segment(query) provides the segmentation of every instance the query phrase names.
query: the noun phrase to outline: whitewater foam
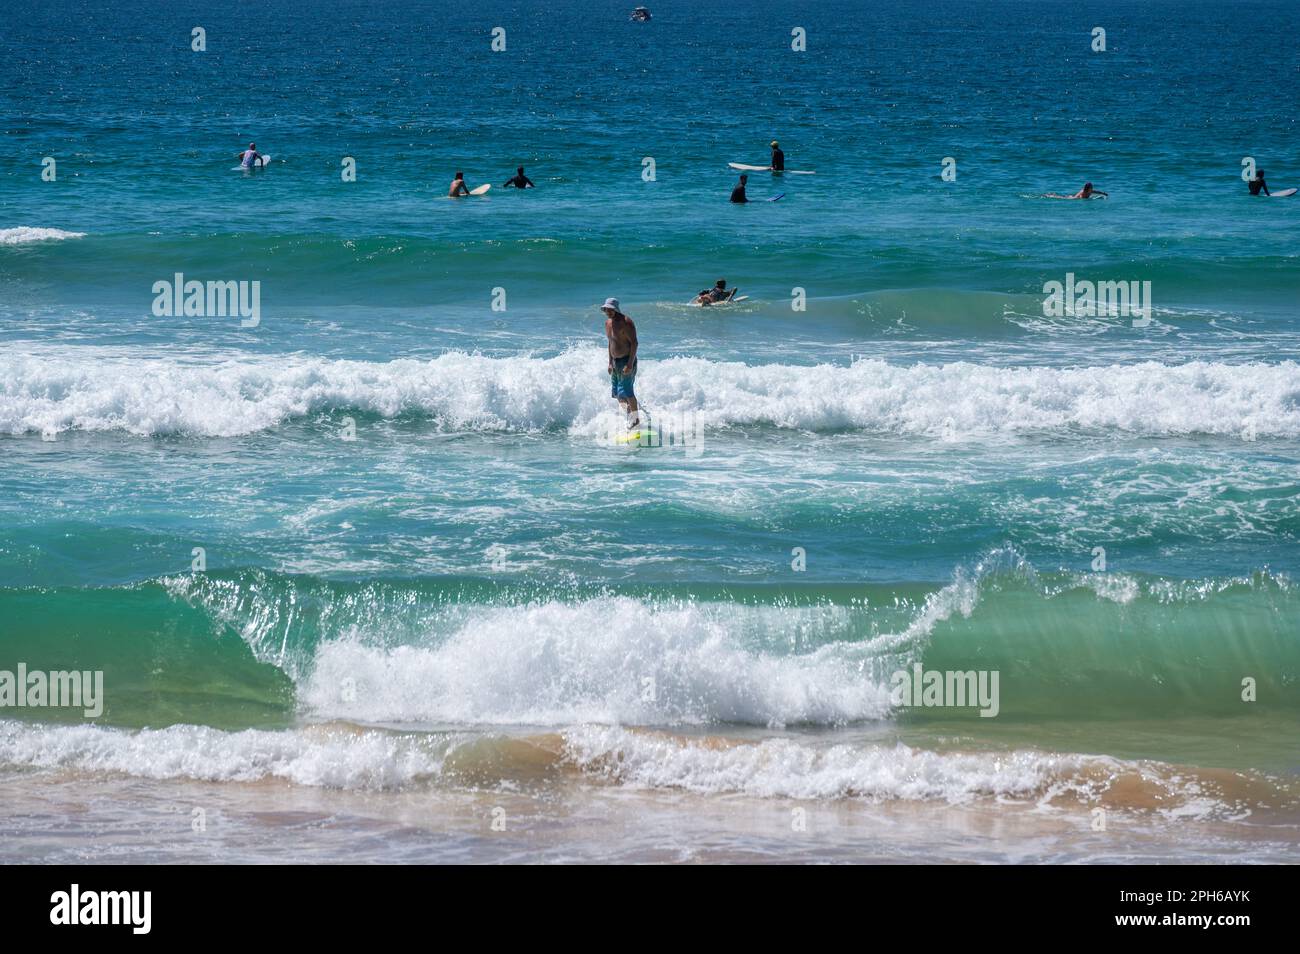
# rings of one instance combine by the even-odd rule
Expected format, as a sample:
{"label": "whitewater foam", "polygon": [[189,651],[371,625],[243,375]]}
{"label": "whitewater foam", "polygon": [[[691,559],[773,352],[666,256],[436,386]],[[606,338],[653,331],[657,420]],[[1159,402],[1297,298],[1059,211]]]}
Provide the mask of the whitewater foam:
{"label": "whitewater foam", "polygon": [[376,731],[357,731],[346,727],[312,726],[300,730],[227,732],[205,726],[185,725],[130,731],[92,726],[38,726],[0,720],[0,763],[31,768],[116,773],[154,779],[185,779],[250,782],[276,778],[307,786],[356,789],[393,789],[439,775],[449,742],[445,736],[392,734]]}
{"label": "whitewater foam", "polygon": [[[649,605],[628,597],[609,597],[572,603],[553,602],[481,608],[446,634],[430,634],[430,644],[381,648],[349,638],[321,644],[299,699],[315,717],[394,722],[518,725],[565,725],[581,722],[652,724],[834,724],[886,718],[890,710],[888,687],[872,665],[882,650],[882,640],[853,641],[853,614],[843,607],[786,608],[687,603]],[[830,644],[795,656],[764,651],[762,641],[800,626]]]}
{"label": "whitewater foam", "polygon": [[701,742],[662,734],[630,731],[616,727],[582,726],[565,732],[567,754],[582,770],[636,788],[679,788],[701,794],[739,793],[758,796],[806,799],[866,798],[966,802],[982,796],[1049,800],[1069,792],[1082,796],[1093,794],[1093,784],[1080,773],[1086,767],[1118,768],[1111,760],[1077,756],[1059,756],[1027,750],[992,753],[959,752],[945,753],[914,748],[901,743],[821,746],[791,739],[769,739],[756,743]]}
{"label": "whitewater foam", "polygon": [[19,245],[45,241],[55,241],[80,238],[84,237],[87,233],[67,231],[55,228],[47,228],[22,226],[4,229],[0,229],[0,245]]}
{"label": "whitewater foam", "polygon": [[992,800],[1055,809],[1101,804],[1120,809],[1150,810],[1177,819],[1250,815],[1248,806],[1218,790],[1234,784],[1246,796],[1257,778],[1189,775],[1167,764],[1022,749],[1007,751],[934,751],[899,743],[845,742],[831,744],[783,737],[750,742],[718,737],[686,737],[607,726],[574,725],[556,736],[522,737],[436,733],[402,733],[338,724],[320,724],[279,731],[247,730],[234,733],[192,724],[132,731],[107,727],[36,725],[0,720],[0,766],[28,770],[122,775],[146,779],[249,783],[277,780],[308,787],[368,791],[397,791],[415,788],[503,786],[515,791],[519,779],[547,777],[567,765],[589,779],[641,790],[679,790],[700,794],[819,800],[855,799],[963,804]]}
{"label": "whitewater foam", "polygon": [[[1202,361],[1174,366],[1154,362],[1086,368],[996,367],[965,363],[901,366],[865,359],[848,366],[751,365],[677,357],[644,361],[637,387],[643,397],[662,417],[689,416],[708,429],[758,425],[801,430],[857,429],[889,434],[957,438],[996,433],[1049,433],[1077,430],[1151,436],[1206,434],[1260,439],[1300,436],[1300,366],[1292,361],[1238,365]],[[449,431],[537,431],[562,428],[579,437],[598,439],[607,431],[611,410],[603,351],[578,348],[554,357],[494,358],[452,351],[432,359],[371,362],[292,356],[231,358],[203,364],[159,358],[132,359],[107,350],[102,355],[85,350],[10,356],[0,359],[0,430],[12,434],[118,429],[141,435],[235,436],[265,430],[314,413],[353,411],[388,417],[418,415]]]}

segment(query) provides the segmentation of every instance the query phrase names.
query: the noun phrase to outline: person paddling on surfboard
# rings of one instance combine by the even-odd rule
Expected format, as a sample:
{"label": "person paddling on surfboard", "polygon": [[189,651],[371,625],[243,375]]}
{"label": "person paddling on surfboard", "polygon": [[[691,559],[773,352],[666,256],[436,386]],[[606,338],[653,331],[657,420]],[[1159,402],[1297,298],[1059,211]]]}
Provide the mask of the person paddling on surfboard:
{"label": "person paddling on surfboard", "polygon": [[1271,195],[1266,184],[1264,177],[1264,173],[1262,169],[1257,169],[1256,174],[1254,179],[1248,181],[1248,185],[1249,191],[1252,196],[1258,196],[1261,192],[1266,196]]}
{"label": "person paddling on surfboard", "polygon": [[746,194],[746,187],[748,176],[743,173],[739,178],[739,183],[734,187],[730,197],[730,202],[743,204],[748,202]]}
{"label": "person paddling on surfboard", "polygon": [[1045,197],[1065,199],[1091,199],[1099,196],[1104,198],[1108,198],[1108,193],[1094,189],[1092,182],[1086,182],[1080,191],[1072,195],[1067,196],[1053,193],[1045,194]]}
{"label": "person paddling on surfboard", "polygon": [[259,167],[263,166],[265,162],[264,157],[257,151],[255,143],[250,142],[248,149],[236,155],[241,161],[241,165],[246,169],[253,168],[255,163]]}
{"label": "person paddling on surfboard", "polygon": [[450,186],[448,194],[449,197],[458,197],[470,194],[465,182],[463,172],[457,171],[454,179]]}
{"label": "person paddling on surfboard", "polygon": [[771,163],[770,162],[772,172],[777,172],[784,171],[785,165],[785,159],[783,151],[780,149],[778,141],[774,140],[769,144],[772,150]]}
{"label": "person paddling on surfboard", "polygon": [[736,295],[738,288],[733,287],[728,293],[725,279],[719,279],[713,288],[704,290],[695,298],[695,303],[702,306],[707,306],[717,303],[729,301]]}
{"label": "person paddling on surfboard", "polygon": [[524,167],[517,167],[517,174],[506,181],[502,187],[514,187],[519,189],[534,188],[535,184],[524,174]]}
{"label": "person paddling on surfboard", "polygon": [[638,341],[634,322],[621,312],[619,300],[610,296],[601,308],[607,317],[605,325],[608,349],[608,369],[611,379],[611,396],[617,399],[624,412],[629,417],[628,430],[639,427],[639,407],[634,391],[634,380],[637,368]]}

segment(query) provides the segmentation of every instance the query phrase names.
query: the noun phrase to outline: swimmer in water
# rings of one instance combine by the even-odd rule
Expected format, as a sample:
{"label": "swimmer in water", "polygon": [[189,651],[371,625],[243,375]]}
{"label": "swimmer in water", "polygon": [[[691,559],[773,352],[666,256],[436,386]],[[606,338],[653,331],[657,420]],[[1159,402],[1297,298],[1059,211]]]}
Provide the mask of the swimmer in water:
{"label": "swimmer in water", "polygon": [[1072,195],[1062,195],[1054,193],[1045,194],[1043,197],[1063,199],[1090,199],[1100,197],[1107,198],[1109,193],[1094,189],[1092,182],[1086,182],[1080,191]]}

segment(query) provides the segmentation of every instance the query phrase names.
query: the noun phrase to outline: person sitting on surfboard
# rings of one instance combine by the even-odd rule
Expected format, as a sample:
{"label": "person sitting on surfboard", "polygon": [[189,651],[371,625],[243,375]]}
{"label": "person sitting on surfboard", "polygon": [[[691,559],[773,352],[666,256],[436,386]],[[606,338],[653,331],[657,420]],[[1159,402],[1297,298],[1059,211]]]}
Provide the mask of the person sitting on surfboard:
{"label": "person sitting on surfboard", "polygon": [[503,183],[504,187],[512,187],[522,189],[535,187],[534,183],[524,175],[524,167],[517,167],[517,174]]}
{"label": "person sitting on surfboard", "polygon": [[739,177],[739,182],[732,191],[730,198],[730,202],[735,203],[747,203],[748,201],[746,194],[746,185],[748,177],[745,173]]}
{"label": "person sitting on surfboard", "polygon": [[772,151],[771,164],[771,171],[783,171],[785,163],[783,151],[779,147],[778,141],[774,140],[770,143]]}
{"label": "person sitting on surfboard", "polygon": [[637,365],[638,340],[634,323],[629,317],[621,313],[619,300],[610,296],[601,308],[607,317],[605,325],[608,348],[608,369],[611,379],[611,396],[617,399],[625,414],[629,416],[628,430],[639,427],[639,406],[633,389]]}
{"label": "person sitting on surfboard", "polygon": [[1093,188],[1092,182],[1086,182],[1080,191],[1072,195],[1066,196],[1053,193],[1046,194],[1044,197],[1067,199],[1090,199],[1097,196],[1108,197],[1108,193]]}
{"label": "person sitting on surfboard", "polygon": [[457,171],[454,179],[449,189],[448,197],[456,197],[469,195],[469,191],[464,180],[463,172]]}
{"label": "person sitting on surfboard", "polygon": [[1262,191],[1265,196],[1271,195],[1265,182],[1263,170],[1256,169],[1256,174],[1254,179],[1248,181],[1248,186],[1251,196],[1258,196]]}
{"label": "person sitting on surfboard", "polygon": [[695,303],[702,306],[707,306],[717,303],[731,300],[736,295],[738,288],[732,288],[728,293],[725,279],[719,279],[713,288],[704,290],[695,298]]}
{"label": "person sitting on surfboard", "polygon": [[241,164],[245,169],[252,168],[255,162],[260,166],[264,165],[264,158],[257,151],[255,143],[250,142],[248,149],[236,155],[241,159]]}

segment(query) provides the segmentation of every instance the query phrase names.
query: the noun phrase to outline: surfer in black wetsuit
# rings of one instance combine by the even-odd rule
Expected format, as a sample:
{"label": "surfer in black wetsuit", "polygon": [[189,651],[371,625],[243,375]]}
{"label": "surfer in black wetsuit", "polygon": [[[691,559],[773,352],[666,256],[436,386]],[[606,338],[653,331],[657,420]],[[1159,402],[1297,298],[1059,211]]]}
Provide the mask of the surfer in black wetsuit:
{"label": "surfer in black wetsuit", "polygon": [[742,174],[739,178],[739,182],[734,188],[730,197],[730,202],[743,204],[748,202],[746,194],[746,186],[748,175]]}
{"label": "surfer in black wetsuit", "polygon": [[1249,191],[1252,196],[1258,196],[1261,192],[1266,196],[1271,195],[1265,182],[1263,170],[1256,170],[1255,178],[1248,181],[1248,185]]}
{"label": "surfer in black wetsuit", "polygon": [[521,166],[517,168],[517,174],[503,183],[504,187],[514,187],[520,189],[531,188],[535,187],[534,183],[524,174],[524,167]]}
{"label": "surfer in black wetsuit", "polygon": [[785,161],[783,152],[779,147],[778,141],[773,140],[770,144],[772,150],[771,163],[771,170],[775,172],[784,170]]}

